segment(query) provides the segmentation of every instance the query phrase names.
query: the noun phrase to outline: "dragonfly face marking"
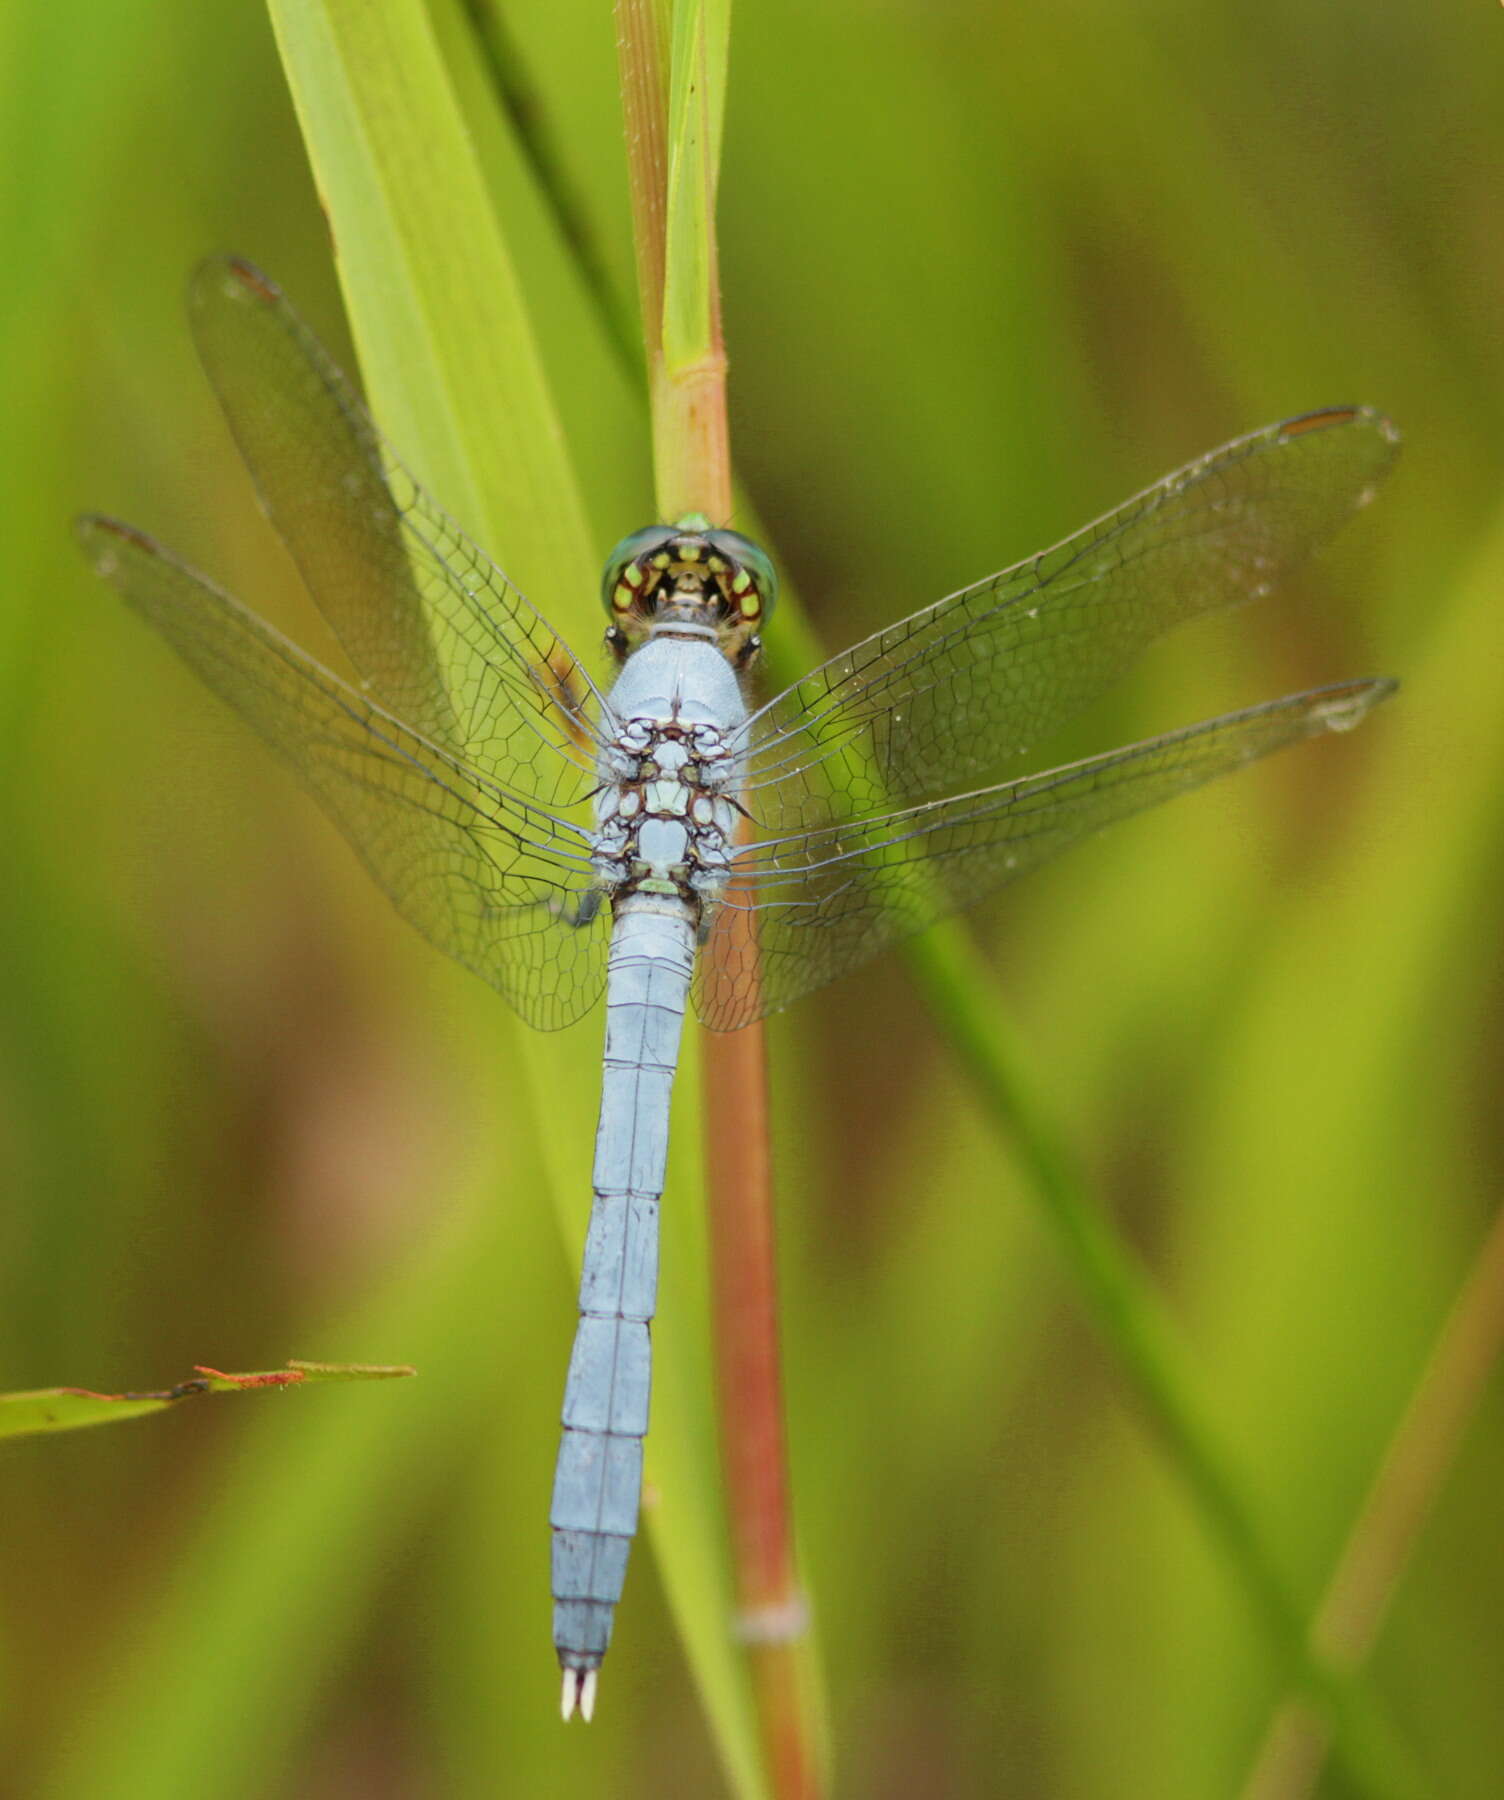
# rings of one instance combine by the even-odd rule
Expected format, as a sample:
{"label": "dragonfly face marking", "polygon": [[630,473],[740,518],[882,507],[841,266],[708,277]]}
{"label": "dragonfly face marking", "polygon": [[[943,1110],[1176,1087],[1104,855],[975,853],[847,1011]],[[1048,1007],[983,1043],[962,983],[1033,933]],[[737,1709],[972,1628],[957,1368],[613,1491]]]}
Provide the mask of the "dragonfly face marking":
{"label": "dragonfly face marking", "polygon": [[645,527],[622,540],[607,559],[601,594],[611,621],[606,642],[622,661],[654,631],[693,630],[709,633],[727,660],[739,670],[748,667],[760,646],[760,628],[772,610],[778,588],[771,559],[755,544],[734,530],[713,527],[703,514],[690,514],[672,526]]}

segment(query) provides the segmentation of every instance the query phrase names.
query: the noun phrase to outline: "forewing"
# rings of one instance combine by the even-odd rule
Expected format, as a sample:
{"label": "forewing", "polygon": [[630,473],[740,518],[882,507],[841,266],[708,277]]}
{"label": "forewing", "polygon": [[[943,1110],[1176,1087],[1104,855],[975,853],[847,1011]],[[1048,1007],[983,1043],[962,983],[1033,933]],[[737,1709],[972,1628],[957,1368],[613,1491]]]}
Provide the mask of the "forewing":
{"label": "forewing", "polygon": [[820,666],[756,714],[748,727],[753,760],[744,801],[764,835],[819,828],[864,812],[981,781],[1099,694],[1145,644],[1181,621],[1262,594],[1369,499],[1396,453],[1399,433],[1374,409],[1344,407],[1286,421],[1231,443],[1168,477],[1059,545],[911,616]]}
{"label": "forewing", "polygon": [[187,664],[285,758],[340,828],[399,910],[426,938],[496,987],[529,1023],[545,1029],[568,1024],[595,1002],[604,981],[605,930],[590,908],[592,887],[587,838],[581,830],[417,733],[314,662],[231,598],[133,528],[97,516],[79,521],[78,535],[97,572],[162,633]]}
{"label": "forewing", "polygon": [[716,913],[697,973],[696,1002],[701,1020],[713,1029],[735,1029],[868,962],[886,946],[991,893],[1094,831],[1301,739],[1354,726],[1395,684],[1379,679],[1322,688],[1225,716],[1121,750],[978,792],[755,844],[739,854],[729,898]]}
{"label": "forewing", "polygon": [[269,278],[238,258],[216,258],[202,264],[189,286],[189,316],[201,357],[268,512],[355,669],[389,711],[479,772],[551,806],[578,789],[580,771],[591,766],[599,696],[576,659],[543,619],[406,471],[332,361]]}

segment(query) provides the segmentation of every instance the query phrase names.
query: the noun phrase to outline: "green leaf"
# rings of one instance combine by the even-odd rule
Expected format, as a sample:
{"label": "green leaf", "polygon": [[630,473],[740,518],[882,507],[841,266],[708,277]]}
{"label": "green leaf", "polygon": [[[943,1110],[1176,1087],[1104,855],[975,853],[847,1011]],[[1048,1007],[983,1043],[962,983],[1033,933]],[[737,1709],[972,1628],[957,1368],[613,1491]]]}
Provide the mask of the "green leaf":
{"label": "green leaf", "polygon": [[209,1392],[242,1392],[255,1389],[286,1388],[320,1383],[391,1379],[413,1375],[417,1371],[406,1365],[329,1364],[294,1360],[278,1370],[231,1375],[199,1365],[193,1377],[170,1388],[148,1392],[102,1393],[75,1387],[59,1387],[0,1394],[0,1438],[79,1429],[160,1412],[185,1399]]}

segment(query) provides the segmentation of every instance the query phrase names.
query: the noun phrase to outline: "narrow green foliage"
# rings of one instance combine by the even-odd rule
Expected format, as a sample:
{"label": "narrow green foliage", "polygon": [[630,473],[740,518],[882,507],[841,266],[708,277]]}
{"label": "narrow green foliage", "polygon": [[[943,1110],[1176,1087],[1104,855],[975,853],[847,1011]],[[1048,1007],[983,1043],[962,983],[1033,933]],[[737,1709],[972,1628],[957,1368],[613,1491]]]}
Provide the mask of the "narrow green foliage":
{"label": "narrow green foliage", "polygon": [[286,1388],[322,1383],[393,1379],[412,1375],[417,1371],[407,1366],[325,1364],[292,1360],[284,1369],[231,1375],[200,1366],[193,1377],[166,1390],[109,1394],[79,1388],[61,1387],[0,1394],[0,1438],[72,1430],[137,1417],[166,1409],[187,1398],[210,1392],[243,1392],[255,1389]]}
{"label": "narrow green foliage", "polygon": [[424,6],[413,0],[372,8],[346,0],[272,1],[270,8],[321,195],[329,215],[341,281],[365,379],[388,436],[463,525],[505,559],[508,574],[572,634],[581,629],[597,571],[583,505],[539,356],[514,254],[495,215]]}

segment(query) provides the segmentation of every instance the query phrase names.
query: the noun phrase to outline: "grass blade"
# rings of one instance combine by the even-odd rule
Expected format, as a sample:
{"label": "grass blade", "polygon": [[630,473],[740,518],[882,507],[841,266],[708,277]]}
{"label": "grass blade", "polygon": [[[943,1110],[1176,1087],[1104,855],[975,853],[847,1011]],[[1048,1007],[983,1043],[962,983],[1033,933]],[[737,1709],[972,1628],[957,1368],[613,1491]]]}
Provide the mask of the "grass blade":
{"label": "grass blade", "polygon": [[209,1392],[245,1392],[253,1389],[284,1388],[319,1383],[393,1379],[417,1372],[407,1365],[343,1365],[292,1361],[282,1370],[228,1374],[199,1365],[193,1377],[168,1389],[146,1392],[103,1393],[69,1386],[0,1394],[0,1438],[79,1429],[162,1411],[185,1399]]}

